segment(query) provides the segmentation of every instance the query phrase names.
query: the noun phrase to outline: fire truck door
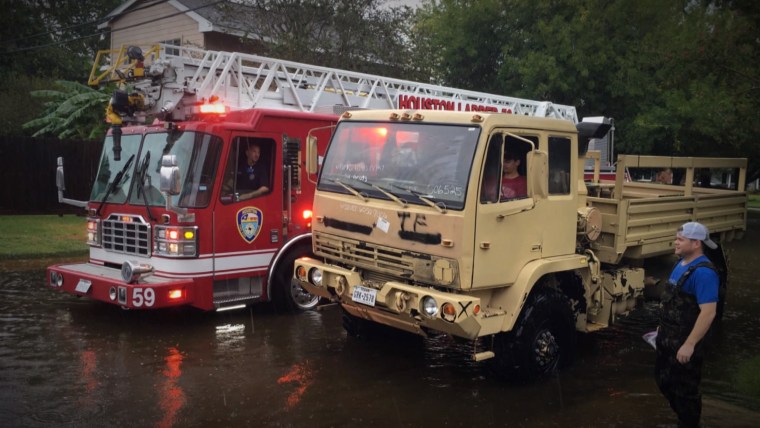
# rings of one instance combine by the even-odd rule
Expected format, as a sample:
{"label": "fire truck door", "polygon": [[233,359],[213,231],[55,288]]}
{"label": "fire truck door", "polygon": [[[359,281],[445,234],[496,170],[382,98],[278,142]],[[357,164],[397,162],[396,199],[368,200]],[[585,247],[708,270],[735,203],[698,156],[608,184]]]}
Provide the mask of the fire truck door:
{"label": "fire truck door", "polygon": [[255,276],[264,275],[281,240],[282,217],[282,180],[276,179],[282,175],[279,146],[281,135],[271,134],[236,133],[232,135],[229,153],[223,167],[222,188],[214,219],[214,249],[216,260],[215,272],[217,276],[239,275],[246,276]]}

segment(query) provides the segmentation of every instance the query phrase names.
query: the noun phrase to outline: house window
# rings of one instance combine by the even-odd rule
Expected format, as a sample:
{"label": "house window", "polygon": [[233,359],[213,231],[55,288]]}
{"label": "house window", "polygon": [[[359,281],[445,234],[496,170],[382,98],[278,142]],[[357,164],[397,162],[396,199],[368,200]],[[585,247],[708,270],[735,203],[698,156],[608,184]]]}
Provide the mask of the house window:
{"label": "house window", "polygon": [[181,39],[173,39],[169,40],[165,40],[158,42],[161,44],[168,45],[177,46],[177,48],[166,47],[165,52],[168,55],[173,55],[178,56],[180,53]]}

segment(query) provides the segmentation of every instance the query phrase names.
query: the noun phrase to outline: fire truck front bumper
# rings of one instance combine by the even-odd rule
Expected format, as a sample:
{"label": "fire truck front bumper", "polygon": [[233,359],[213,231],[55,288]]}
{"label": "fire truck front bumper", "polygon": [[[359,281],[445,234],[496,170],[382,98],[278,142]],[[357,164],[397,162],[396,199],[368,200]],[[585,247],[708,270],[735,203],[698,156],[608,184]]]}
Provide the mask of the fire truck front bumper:
{"label": "fire truck front bumper", "polygon": [[476,339],[481,331],[482,323],[479,298],[466,295],[441,291],[434,288],[407,284],[394,281],[383,282],[364,280],[359,272],[332,265],[325,264],[310,258],[301,258],[295,261],[293,281],[310,293],[339,302],[348,313],[354,316],[424,336],[431,330],[442,332],[466,339]]}
{"label": "fire truck front bumper", "polygon": [[189,279],[174,279],[157,277],[152,275],[141,275],[135,271],[137,278],[129,283],[124,281],[121,270],[88,263],[60,265],[51,266],[47,270],[47,285],[56,290],[81,297],[85,297],[131,309],[153,309],[189,305],[193,304],[194,290],[194,282]]}

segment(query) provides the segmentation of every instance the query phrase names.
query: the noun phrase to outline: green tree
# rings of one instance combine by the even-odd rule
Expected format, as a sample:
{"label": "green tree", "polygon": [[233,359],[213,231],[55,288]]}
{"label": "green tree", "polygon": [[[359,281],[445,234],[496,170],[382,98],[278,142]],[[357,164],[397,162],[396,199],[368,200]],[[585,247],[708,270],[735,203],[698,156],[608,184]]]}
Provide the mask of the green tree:
{"label": "green tree", "polygon": [[580,116],[602,114],[616,118],[618,151],[632,153],[695,155],[748,156],[754,169],[760,159],[760,127],[753,114],[758,110],[760,17],[760,3],[751,1],[675,0],[642,0],[634,2],[619,0],[442,0],[429,2],[419,12],[416,30],[422,33],[420,48],[438,50],[437,55],[419,56],[431,62],[426,68],[437,70],[442,83],[470,89],[573,105],[578,109]]}
{"label": "green tree", "polygon": [[0,16],[0,125],[0,135],[11,136],[29,133],[21,126],[45,110],[42,99],[28,96],[29,92],[54,86],[57,79],[85,82],[96,51],[108,45],[107,37],[97,27],[100,20],[121,2],[120,0],[83,0],[79,1],[49,0],[0,0],[0,7],[4,11]]}
{"label": "green tree", "polygon": [[41,116],[22,125],[24,129],[36,130],[32,136],[53,135],[59,138],[100,139],[105,135],[106,127],[103,119],[104,115],[104,107],[108,102],[112,88],[106,87],[97,90],[75,82],[65,81],[56,81],[60,89],[52,90],[39,90],[31,92],[31,96],[47,100],[44,105],[46,109]]}
{"label": "green tree", "polygon": [[305,63],[391,76],[402,77],[412,68],[413,61],[408,48],[408,39],[413,23],[413,11],[407,7],[385,7],[382,0],[251,0],[243,5],[230,3],[228,13],[237,15],[236,19],[252,23],[247,33],[264,42],[264,55]]}

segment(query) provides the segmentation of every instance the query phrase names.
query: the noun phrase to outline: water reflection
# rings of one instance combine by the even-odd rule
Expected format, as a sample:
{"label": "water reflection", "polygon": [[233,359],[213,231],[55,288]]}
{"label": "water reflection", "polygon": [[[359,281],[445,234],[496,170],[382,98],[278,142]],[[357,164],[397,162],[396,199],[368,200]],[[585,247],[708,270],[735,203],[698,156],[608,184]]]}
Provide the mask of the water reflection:
{"label": "water reflection", "polygon": [[[262,304],[245,311],[206,314],[195,311],[130,312],[44,289],[44,266],[29,270],[4,272],[0,280],[0,426],[240,426],[503,426],[532,427],[595,426],[640,427],[663,426],[674,422],[672,413],[657,389],[652,376],[654,353],[640,337],[656,323],[656,305],[647,304],[613,328],[580,337],[576,364],[557,377],[526,385],[512,385],[493,378],[485,366],[468,360],[472,344],[459,342],[441,334],[423,338],[388,330],[367,341],[348,338],[342,328],[340,311],[335,307],[302,314],[278,315]],[[759,399],[736,388],[736,374],[746,362],[760,354],[760,294],[755,267],[760,266],[760,216],[755,215],[746,239],[731,244],[732,266],[725,317],[705,364],[703,384],[705,425],[716,427],[757,427]],[[659,261],[659,270],[670,271],[671,261]]]}
{"label": "water reflection", "polygon": [[183,356],[175,346],[168,349],[168,354],[165,358],[166,368],[162,373],[165,379],[159,389],[160,401],[160,408],[163,415],[162,419],[157,422],[155,426],[159,428],[168,428],[177,425],[177,414],[186,403],[184,391],[178,382],[182,374],[181,365],[182,367]]}
{"label": "water reflection", "polygon": [[277,379],[277,383],[281,385],[285,384],[294,386],[295,389],[287,396],[286,403],[286,410],[290,410],[299,404],[305,392],[313,384],[313,376],[309,361],[304,361],[306,362],[293,364],[290,370],[284,375]]}

